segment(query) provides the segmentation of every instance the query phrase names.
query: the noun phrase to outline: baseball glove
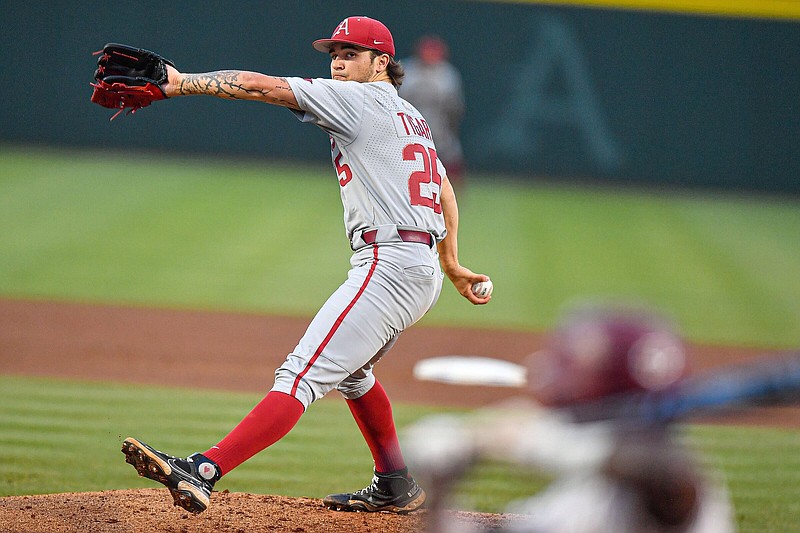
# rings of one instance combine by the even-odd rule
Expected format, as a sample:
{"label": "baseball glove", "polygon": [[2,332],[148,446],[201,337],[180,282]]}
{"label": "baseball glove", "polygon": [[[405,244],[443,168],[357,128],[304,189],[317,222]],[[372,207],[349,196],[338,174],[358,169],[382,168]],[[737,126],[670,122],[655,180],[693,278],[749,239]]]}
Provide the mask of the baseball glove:
{"label": "baseball glove", "polygon": [[151,51],[114,43],[109,43],[93,55],[100,55],[94,77],[96,82],[91,84],[94,88],[91,101],[101,106],[119,110],[111,117],[111,121],[127,108],[129,114],[149,105],[154,101],[168,98],[161,87],[168,79],[166,64],[175,67],[172,62]]}

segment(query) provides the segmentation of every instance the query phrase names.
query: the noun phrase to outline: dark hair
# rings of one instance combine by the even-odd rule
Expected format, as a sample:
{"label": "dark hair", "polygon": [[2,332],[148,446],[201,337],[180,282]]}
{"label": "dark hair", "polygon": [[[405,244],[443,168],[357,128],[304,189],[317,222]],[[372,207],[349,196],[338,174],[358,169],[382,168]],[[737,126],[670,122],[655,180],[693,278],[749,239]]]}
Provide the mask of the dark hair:
{"label": "dark hair", "polygon": [[[402,84],[405,73],[404,68],[399,61],[389,55],[390,59],[387,68],[387,72],[393,84],[398,89]],[[370,50],[372,60],[385,53],[374,50]]]}

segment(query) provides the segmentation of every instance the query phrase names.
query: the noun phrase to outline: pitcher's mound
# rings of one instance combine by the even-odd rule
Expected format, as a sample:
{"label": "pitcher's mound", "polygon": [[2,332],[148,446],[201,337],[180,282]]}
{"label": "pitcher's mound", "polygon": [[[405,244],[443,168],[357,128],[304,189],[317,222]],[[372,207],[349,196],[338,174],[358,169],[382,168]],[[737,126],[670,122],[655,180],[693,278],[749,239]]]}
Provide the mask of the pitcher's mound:
{"label": "pitcher's mound", "polygon": [[[356,513],[336,512],[325,509],[319,500],[314,499],[224,492],[214,493],[211,506],[203,514],[193,515],[173,505],[169,493],[164,489],[139,489],[81,493],[71,493],[6,497],[0,498],[0,514],[3,532],[36,533],[132,532],[210,533],[248,533],[257,531],[275,533],[343,533],[391,533],[422,532],[425,526],[426,511],[403,515],[383,513]],[[499,526],[503,519],[502,515],[459,512],[453,512],[454,518],[465,520],[490,528]]]}

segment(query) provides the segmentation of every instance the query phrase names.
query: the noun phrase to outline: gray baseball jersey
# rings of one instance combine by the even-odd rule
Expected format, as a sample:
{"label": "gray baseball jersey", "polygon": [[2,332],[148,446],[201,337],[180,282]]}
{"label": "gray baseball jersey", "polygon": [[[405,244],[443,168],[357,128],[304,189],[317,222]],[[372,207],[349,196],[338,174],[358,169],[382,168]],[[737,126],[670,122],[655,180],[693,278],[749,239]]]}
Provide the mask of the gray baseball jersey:
{"label": "gray baseball jersey", "polygon": [[[446,236],[440,200],[441,181],[445,171],[437,156],[432,134],[425,120],[415,108],[400,98],[392,85],[384,82],[366,83],[320,79],[287,78],[302,111],[294,112],[300,120],[317,125],[330,136],[332,162],[339,181],[346,234],[354,251],[348,278],[320,309],[297,346],[277,371],[274,389],[295,396],[306,406],[336,387],[347,398],[356,398],[367,392],[374,382],[372,367],[393,344],[400,332],[421,318],[439,297],[443,277],[439,264],[435,244]],[[433,238],[426,242],[420,242],[427,233]],[[416,238],[415,242],[408,242],[409,233]]]}

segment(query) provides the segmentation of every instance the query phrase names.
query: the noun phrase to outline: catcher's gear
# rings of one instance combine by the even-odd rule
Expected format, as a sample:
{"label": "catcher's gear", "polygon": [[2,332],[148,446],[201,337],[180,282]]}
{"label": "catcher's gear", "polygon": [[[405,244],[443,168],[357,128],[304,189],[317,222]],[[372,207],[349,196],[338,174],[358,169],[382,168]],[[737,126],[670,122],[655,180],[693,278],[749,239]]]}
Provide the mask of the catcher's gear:
{"label": "catcher's gear", "polygon": [[97,62],[98,66],[94,75],[96,82],[91,84],[94,88],[91,101],[101,106],[119,110],[111,119],[115,118],[127,108],[129,114],[156,101],[168,98],[160,86],[168,81],[167,65],[174,66],[172,62],[151,51],[115,43],[109,43],[93,55],[100,55]]}

